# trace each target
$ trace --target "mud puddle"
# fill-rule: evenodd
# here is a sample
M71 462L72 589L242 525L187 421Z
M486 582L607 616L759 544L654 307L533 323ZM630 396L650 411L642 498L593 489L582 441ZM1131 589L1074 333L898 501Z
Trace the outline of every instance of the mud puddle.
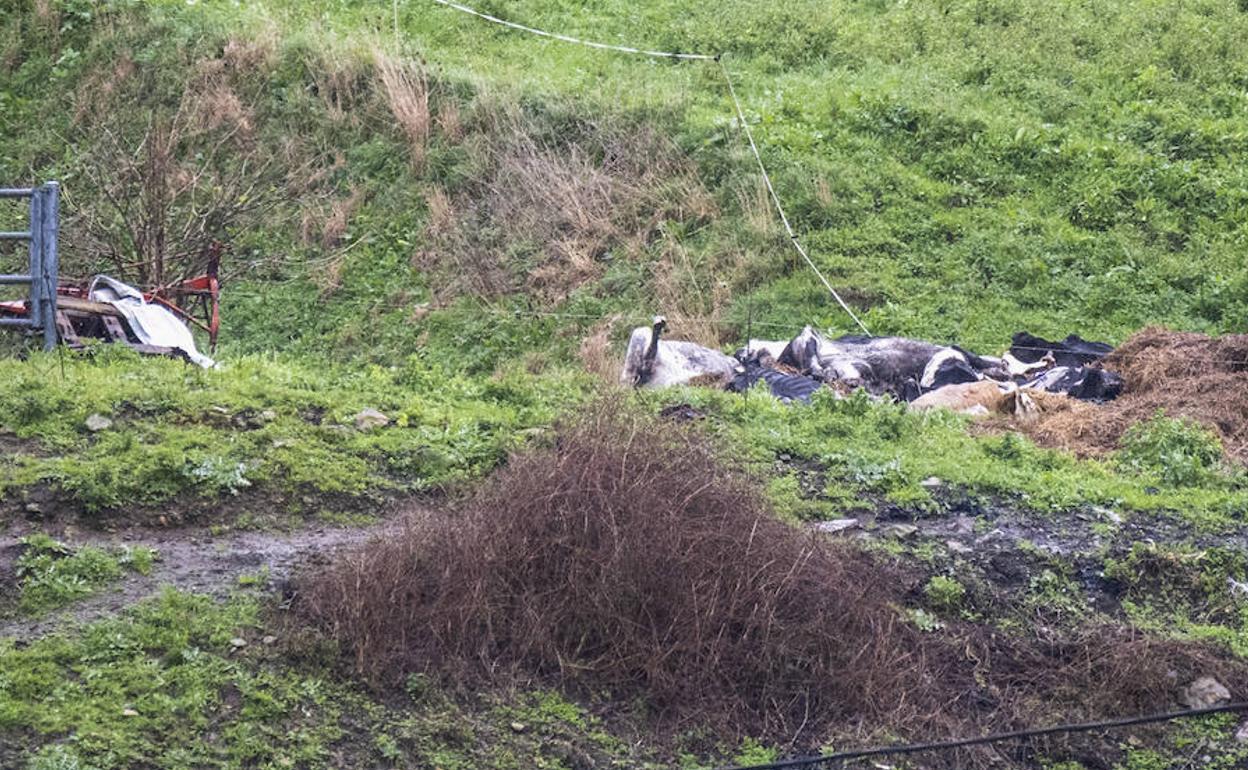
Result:
M206 532L136 530L113 534L68 530L48 533L71 546L92 546L113 550L127 546L153 548L159 555L150 575L131 574L70 606L39 617L0 618L0 640L11 638L21 643L113 615L131 605L160 593L165 587L223 598L245 586L262 590L283 586L294 569L326 562L335 551L357 545L400 526L402 516L365 526L351 527L313 527L289 532L251 531L215 535ZM12 575L12 560L21 549L19 539L28 533L13 529L0 536L0 574Z

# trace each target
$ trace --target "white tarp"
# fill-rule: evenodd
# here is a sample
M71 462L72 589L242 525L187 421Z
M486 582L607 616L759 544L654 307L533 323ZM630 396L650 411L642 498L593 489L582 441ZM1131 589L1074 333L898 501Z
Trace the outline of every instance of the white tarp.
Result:
M126 318L133 333L144 344L181 350L191 361L204 368L212 368L217 365L211 358L198 352L191 331L173 312L158 304L148 303L140 291L111 277L98 275L92 281L89 292L89 300L111 304Z

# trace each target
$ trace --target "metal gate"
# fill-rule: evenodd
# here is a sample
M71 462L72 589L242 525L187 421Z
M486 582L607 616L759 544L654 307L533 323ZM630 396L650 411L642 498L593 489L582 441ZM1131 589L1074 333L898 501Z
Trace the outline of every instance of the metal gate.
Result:
M58 261L57 245L59 226L59 183L52 181L35 188L0 188L0 199L29 199L29 227L23 231L0 231L0 241L27 241L29 245L29 271L24 274L0 274L0 285L29 285L29 292L26 302L27 316L15 318L0 318L0 327L28 328L33 334L42 331L45 351L55 347L58 337L56 320L57 312Z

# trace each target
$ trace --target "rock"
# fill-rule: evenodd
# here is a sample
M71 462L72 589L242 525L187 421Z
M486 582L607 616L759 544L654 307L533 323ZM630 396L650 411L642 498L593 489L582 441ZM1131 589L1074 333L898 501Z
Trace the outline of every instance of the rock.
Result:
M1248 599L1248 583L1236 580L1235 578L1228 576L1227 579L1228 592L1234 597L1241 600Z
M135 717L139 716L139 712L137 710L130 708L126 708L122 711L122 715L126 717Z
M1248 743L1248 721L1246 721L1240 725L1234 736L1236 741L1240 743Z
M1094 506L1091 511L1106 519L1117 526L1123 522L1121 515L1111 509L1099 506Z
M277 641L277 637L272 635L265 635L262 640L263 644L268 645L272 645Z
M888 537L900 539L904 539L912 536L918 532L918 527L913 525L905 524L891 524L883 529L882 534Z
M835 533L858 527L860 523L857 518L845 518L815 523L814 529L827 533Z
M93 413L85 420L85 427L92 432L99 432L111 428L113 424L112 420L104 416L97 413Z
M275 421L278 417L277 413L269 408L259 413L258 420L263 423L269 423Z
M354 418L355 429L363 432L386 426L390 423L390 418L383 413L375 409L367 408L358 413Z
M237 637L230 640L231 646L237 649L247 646L247 641L241 637Z
M1230 700L1230 693L1225 686L1212 677L1205 676L1197 679L1185 687L1180 694L1180 703L1192 709L1200 709L1212 707Z
M920 482L920 486L927 489L934 489L943 486L944 481L937 477L933 476L927 478Z
M962 554L972 553L974 549L958 540L950 539L945 542L948 549L952 552Z
M527 729L527 725L521 722L516 721L510 723L510 727L512 731L518 733L524 733Z

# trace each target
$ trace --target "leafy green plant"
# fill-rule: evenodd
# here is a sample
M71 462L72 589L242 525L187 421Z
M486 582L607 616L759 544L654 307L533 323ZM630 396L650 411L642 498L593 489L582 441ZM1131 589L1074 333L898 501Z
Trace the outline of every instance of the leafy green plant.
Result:
M1171 486L1193 486L1211 480L1223 457L1221 442L1211 431L1190 420L1168 418L1160 410L1151 420L1133 426L1124 434L1118 460L1124 468L1157 478L1161 483Z
M945 614L954 614L963 609L967 592L965 586L956 579L941 575L937 575L928 580L924 587L924 595L929 605L938 612Z
M145 575L150 573L156 554L152 549L144 547L125 549L116 554L91 546L73 548L42 534L26 536L20 542L24 549L15 566L20 588L19 611L35 614L66 605L91 594L121 577L126 569Z

